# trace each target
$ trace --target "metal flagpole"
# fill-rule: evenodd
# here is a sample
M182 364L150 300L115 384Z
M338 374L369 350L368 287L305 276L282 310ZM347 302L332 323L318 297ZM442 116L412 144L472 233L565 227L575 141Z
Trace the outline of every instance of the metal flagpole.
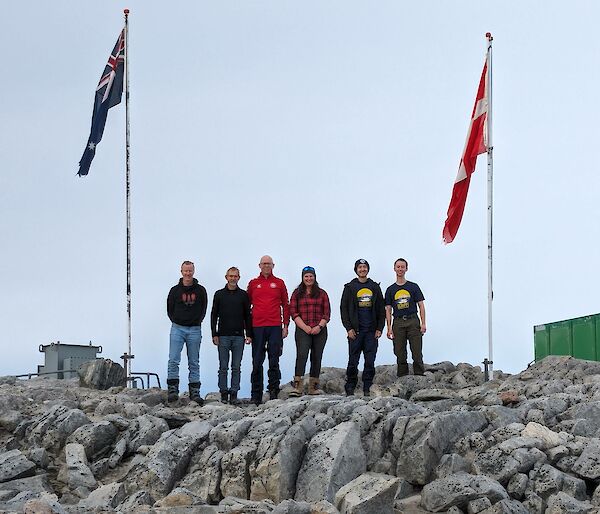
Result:
M493 380L493 340L492 319L493 287L493 197L493 154L492 131L492 44L493 38L490 32L486 33L487 45L487 67L486 88L488 100L486 124L487 168L487 198L488 202L487 213L488 239L488 360L489 380Z
M126 118L126 248L126 259L127 279L126 294L127 298L128 334L128 351L125 359L127 378L131 378L131 360L133 357L132 353L131 334L131 234L130 211L130 124L129 101L129 52L128 29L128 21L129 9L124 9L125 25L125 96Z

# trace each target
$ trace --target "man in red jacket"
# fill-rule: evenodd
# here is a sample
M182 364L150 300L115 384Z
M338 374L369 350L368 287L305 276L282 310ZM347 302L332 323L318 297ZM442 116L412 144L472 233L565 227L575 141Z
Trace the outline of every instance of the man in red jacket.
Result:
M259 267L261 271L258 277L251 280L247 288L252 310L252 324L254 336L252 343L252 352L253 368L251 376L251 400L258 406L262 401L264 384L263 365L267 353L269 362L268 377L268 389L271 399L277 398L280 388L281 374L279 364L279 359L283 351L283 339L288 336L289 314L289 306L287 289L283 280L276 277L272 274L274 266L273 260L270 256L266 255L260 259Z

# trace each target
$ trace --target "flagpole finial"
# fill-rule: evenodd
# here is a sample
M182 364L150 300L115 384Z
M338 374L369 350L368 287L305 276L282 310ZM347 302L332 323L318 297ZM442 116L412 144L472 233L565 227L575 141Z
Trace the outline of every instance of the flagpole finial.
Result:
M487 37L488 41L492 41L493 39L493 37L491 33L489 32L486 33L486 39Z

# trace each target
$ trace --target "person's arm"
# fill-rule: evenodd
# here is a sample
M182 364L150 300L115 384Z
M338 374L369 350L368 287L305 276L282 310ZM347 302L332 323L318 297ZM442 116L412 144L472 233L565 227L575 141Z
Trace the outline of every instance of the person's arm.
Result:
M392 312L393 308L390 304L385 306L386 311L387 333L387 335L388 339L393 340L394 337L392 327Z
M352 300L349 289L346 285L343 291L342 297L340 303L340 312L342 323L347 332L348 337L351 339L356 339L356 333L351 324L350 315L350 309L349 304Z
M290 314L291 318L299 329L309 334L311 333L311 329L302 319L300 313L298 294L297 288L292 294L290 301Z
M175 301L174 287L169 292L167 300L167 313L169 318L173 323L173 317L172 319L174 309Z
M420 320L421 324L421 329L420 327L421 334L425 334L427 329L426 326L426 314L425 309L424 300L418 302L418 307Z
M384 300L381 288L377 285L375 293L376 324L376 338L380 337L383 331L385 325L386 317L386 312Z
M201 285L200 292L200 321L201 323L204 319L206 315L208 302L206 289L202 286Z
M219 295L217 290L214 295L213 299L213 303L211 311L211 329L213 344L218 345L219 341L217 333L217 324L219 308Z
M311 334L317 334L321 332L326 326L330 319L331 310L330 303L327 293L323 290L321 290L321 295L320 302L321 300L323 310L321 319L317 325L311 329Z
M285 284L282 279L281 295L282 315L283 326L282 333L282 337L285 338L288 336L288 328L290 320L290 308L288 298L288 293Z
M245 333L246 335L245 340L246 344L251 344L253 336L251 314L249 297L247 293L245 293L244 298L243 304L244 322Z

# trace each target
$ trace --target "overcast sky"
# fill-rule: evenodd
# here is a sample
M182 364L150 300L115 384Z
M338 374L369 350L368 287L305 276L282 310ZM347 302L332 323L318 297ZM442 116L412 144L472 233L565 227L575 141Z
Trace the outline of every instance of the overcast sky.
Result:
M598 296L598 193L599 43L596 33L600 4L595 1L534 1L376 2L307 0L160 2L147 0L75 2L49 1L2 2L0 37L5 53L0 100L1 207L0 309L2 313L0 375L33 372L44 359L37 346L55 341L103 345L102 356L116 360L126 349L124 103L112 109L88 177L77 178L78 163L88 138L95 87L123 24L123 7L130 8L132 267L133 369L158 372L165 381L170 323L166 315L166 293L178 281L181 261L191 259L211 299L229 265L240 267L243 287L258 273L258 261L265 252L274 257L275 271L293 291L304 265L314 265L320 285L331 295L333 315L322 365L346 367L348 346L338 313L343 284L354 277L353 264L359 256L371 262L371 277L385 288L394 281L393 261L400 256L409 260L408 278L420 284L426 299L428 331L424 339L424 360L480 363L487 355L486 158L480 156L457 239L444 247L441 234L483 63L487 30L494 35L493 89L494 173L494 368L517 373L533 360L533 325L600 312ZM201 356L202 393L216 389L217 354L205 320ZM282 360L283 381L291 379L296 351L291 331ZM376 364L395 363L390 340L382 338ZM242 392L248 394L251 351L244 354ZM184 359L181 377L188 378Z

